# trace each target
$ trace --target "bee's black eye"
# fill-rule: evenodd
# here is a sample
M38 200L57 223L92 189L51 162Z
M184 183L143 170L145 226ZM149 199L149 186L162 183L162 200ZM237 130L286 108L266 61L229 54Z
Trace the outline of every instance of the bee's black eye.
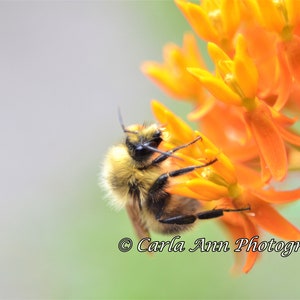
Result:
M158 148L158 147L160 144L162 140L160 137L157 137L153 139L146 144L153 148Z
M138 161L142 161L148 158L153 152L152 150L146 148L142 145L137 145L134 150L133 154L133 158Z
M128 149L128 151L131 157L135 160L140 162L144 161L146 162L156 150L160 144L162 140L161 136L161 132L162 131L158 130L152 134L150 138L146 138L142 135L138 136L136 140L132 139L128 136L127 135L126 141L126 145Z
M127 137L126 141L126 145L128 149L130 155L134 160L138 161L142 161L149 158L148 157L154 152L152 150L148 149L141 143L132 143Z

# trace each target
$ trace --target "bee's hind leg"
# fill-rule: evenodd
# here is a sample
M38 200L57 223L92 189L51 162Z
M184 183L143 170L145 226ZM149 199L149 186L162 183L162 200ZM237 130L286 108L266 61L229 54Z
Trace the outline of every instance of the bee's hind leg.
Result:
M233 209L221 209L223 208L218 209L214 209L201 212L194 215L183 215L175 216L170 218L164 219L159 220L159 222L167 224L176 224L181 225L194 223L197 219L208 219L220 217L224 215L224 212L239 212L247 210L250 210L250 206L245 208Z

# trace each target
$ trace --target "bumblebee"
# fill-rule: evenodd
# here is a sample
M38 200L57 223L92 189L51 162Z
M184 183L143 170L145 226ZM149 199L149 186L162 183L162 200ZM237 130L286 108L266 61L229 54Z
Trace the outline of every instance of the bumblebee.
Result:
M172 178L186 174L200 168L205 168L215 163L218 159L214 159L202 165L195 165L177 169L172 168L172 163L170 158L176 159L176 152L193 144L201 141L200 135L192 141L167 151L163 151L158 148L163 140L163 131L161 127L156 124L146 125L133 125L126 128L121 120L122 129L126 136L124 142L110 149L104 162L102 178L104 185L112 197L112 203L119 208L125 207L138 237L140 238L149 237L149 230L164 234L176 234L191 228L195 224L197 219L208 219L222 216L224 212L236 212L250 209L249 208L233 209L217 209L202 211L200 202L196 200L168 193L166 188Z

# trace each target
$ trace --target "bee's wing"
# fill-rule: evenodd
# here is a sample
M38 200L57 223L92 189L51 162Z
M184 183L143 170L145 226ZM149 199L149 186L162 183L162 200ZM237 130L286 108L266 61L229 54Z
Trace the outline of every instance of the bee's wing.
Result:
M133 203L131 203L126 205L126 209L136 233L139 239L141 239L146 237L150 237L148 228L146 226L142 220L141 217L141 212L138 206Z

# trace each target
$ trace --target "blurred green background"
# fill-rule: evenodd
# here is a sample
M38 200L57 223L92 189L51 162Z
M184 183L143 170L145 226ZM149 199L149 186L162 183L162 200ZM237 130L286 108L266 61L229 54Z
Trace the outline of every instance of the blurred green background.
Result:
M233 253L157 253L153 258L134 250L123 254L117 249L118 240L127 236L137 242L125 211L117 212L110 208L97 184L100 165L109 146L121 140L122 134L117 117L117 107L120 107L126 124L152 121L149 103L151 98L157 98L182 115L189 110L188 105L171 101L140 73L139 66L145 60L161 60L162 47L167 42L172 41L181 44L182 34L191 29L171 1L0 1L0 83L1 176L0 207L0 299L299 299L300 288L298 283L299 253L293 253L287 258L280 257L279 253L265 253L249 274L236 277L230 275L229 271L233 263ZM203 222L196 230L181 236L188 246L197 238L204 237L208 240L225 240L229 238L216 221ZM296 225L300 226L299 203L282 209L282 213ZM169 238L153 234L153 240L165 240ZM266 235L264 239L269 240L271 236Z

